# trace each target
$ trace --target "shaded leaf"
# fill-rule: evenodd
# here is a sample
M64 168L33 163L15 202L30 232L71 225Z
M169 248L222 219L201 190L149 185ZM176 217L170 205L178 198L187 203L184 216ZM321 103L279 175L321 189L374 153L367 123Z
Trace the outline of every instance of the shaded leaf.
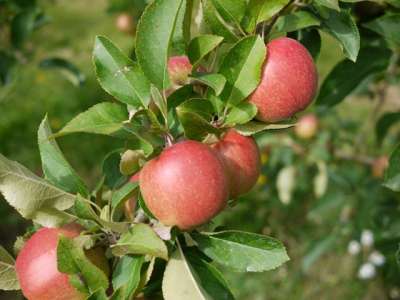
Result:
M127 254L144 255L150 255L156 257L162 258L168 261L168 251L166 246L164 242L163 242L149 225L139 223L134 225L129 231L123 234L116 244L112 246L112 251L114 255L119 256L123 256Z
M75 196L64 191L52 185L43 179L37 176L23 166L16 162L9 160L0 153L0 190L7 202L19 212L25 219L30 219L43 226L52 227L62 224L70 220L70 216L62 212L72 207L74 202Z
M327 16L322 18L322 29L330 34L339 41L343 49L344 54L351 60L356 63L360 48L360 35L356 24L351 15L348 11L342 10L340 12L333 10L329 10Z
M267 271L278 267L289 260L285 248L281 242L275 239L262 235L237 231L224 231L215 233L192 234L192 236L197 243L200 250L216 262L239 272L256 272Z
M398 145L392 154L391 154L389 162L389 166L385 172L384 183L383 185L388 188L394 191L399 192L400 190L400 145Z
M0 290L4 290L8 291L13 290L19 290L20 288L15 268L15 261L13 257L1 246L0 247Z
M223 75L219 74L195 74L191 76L192 83L194 83L199 82L212 88L217 96L220 95L224 88L226 81L226 80Z
M188 56L192 64L194 69L196 70L202 59L219 45L223 41L223 37L218 36L214 35L201 35L194 38L190 43L188 47Z
M225 121L224 120L224 125L229 126L233 126L247 123L254 118L257 114L257 108L254 104L247 102L243 102L233 107L232 108L227 115Z
M261 0L250 0L249 4L248 4L246 13L243 19L242 24L247 32L252 33L255 31L257 24L262 22L267 21L282 10L285 6L289 4L290 0L271 0L267 1Z
M234 45L225 57L220 68L220 73L225 76L227 81L224 90L221 95L222 99L229 102L234 105L237 104L251 94L258 85L261 78L261 69L266 57L266 48L262 39L258 36L251 36L244 38Z
M96 39L93 54L93 60L96 70L96 74L99 81L104 90L122 102L131 105L136 108L141 107L147 107L150 101L150 85L142 70L139 65L131 60L107 38L102 36L97 36Z
M141 281L141 273L142 267L145 261L143 256L134 256L126 255L119 259L117 264L113 273L112 283L114 291L120 289L126 299L130 299L134 295L138 288Z
M139 63L142 68L144 73L151 82L160 89L166 89L170 84L167 69L168 51L171 43L179 11L184 0L154 0L145 10L139 22L136 37L136 53Z
M254 121L252 121L246 124L235 126L236 130L243 135L248 136L250 136L263 131L270 130L275 130L286 129L294 126L296 124L268 124L260 122Z
M394 112L392 113L387 113L382 116L378 121L375 129L377 141L378 143L382 143L383 140L387 134L390 128L391 127L397 123L400 122L400 112Z
M218 270L213 266L203 260L199 257L184 253L179 245L178 248L172 255L166 267L162 284L163 295L166 300L185 300L189 299L194 300L204 300L225 299L229 300L234 299L226 284Z
M66 59L55 57L51 58L48 58L43 60L39 63L39 67L45 69L55 69L60 70L63 75L73 84L76 86L80 86L83 85L86 79L86 76L80 71L78 67Z
M83 280L86 286L91 293L98 291L100 289L104 289L104 290L108 288L108 280L104 272L92 263L86 256L82 248L77 245L72 239L62 236L61 235L58 242L57 251L57 265L60 272L66 273L72 275L79 275Z
M38 132L38 142L42 164L42 168L47 180L61 189L74 194L79 192L86 197L88 194L88 190L85 184L66 159L54 139L50 139L52 132L48 121L47 116L41 122Z
M319 26L321 22L316 16L311 13L307 11L297 11L290 14L280 17L277 22L275 26L275 31L280 32L291 32L313 26Z
M362 49L356 63L346 60L339 62L328 75L322 85L316 103L319 106L331 107L339 103L348 95L365 79L372 74L384 71L388 66L391 55L391 51L387 49L375 47L368 47Z
M395 48L400 47L400 33L399 29L400 19L400 14L386 14L376 19L363 25L365 27L383 36L387 40L389 44Z

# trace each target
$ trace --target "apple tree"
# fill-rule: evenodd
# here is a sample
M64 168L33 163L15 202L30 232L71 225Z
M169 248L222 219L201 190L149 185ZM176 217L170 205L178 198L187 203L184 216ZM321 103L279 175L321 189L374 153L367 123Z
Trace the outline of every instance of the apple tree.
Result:
M317 109L325 114L372 74L378 82L393 63L397 68L399 37L394 24L398 23L398 1L392 0L385 2L383 11L361 25L353 15L358 2L326 0L302 1L280 0L267 1L251 0L153 0L144 11L137 26L134 54L128 56L106 37L96 36L93 51L93 63L99 83L112 99L97 104L75 117L58 132L53 133L46 115L38 130L38 143L44 176L40 178L20 164L0 155L0 193L25 218L33 221L36 230L16 239L16 260L1 247L1 266L0 288L6 290L20 289L28 300L45 299L158 299L235 299L219 267L239 272L262 272L276 269L289 260L284 244L275 237L218 227L212 219L223 211L234 212L238 197L250 191L259 177L261 165L260 151L253 136L264 132L273 138L296 124L295 115L307 108L315 98ZM101 134L124 140L124 146L99 159L103 173L95 187L89 187L68 162L57 143L57 139L73 133ZM321 42L321 32L331 35L340 45L346 58L335 67L322 84L318 94L318 76L314 61L318 58ZM386 175L387 185L398 190L398 158L395 152ZM315 134L315 117L299 123L295 133L307 139Z

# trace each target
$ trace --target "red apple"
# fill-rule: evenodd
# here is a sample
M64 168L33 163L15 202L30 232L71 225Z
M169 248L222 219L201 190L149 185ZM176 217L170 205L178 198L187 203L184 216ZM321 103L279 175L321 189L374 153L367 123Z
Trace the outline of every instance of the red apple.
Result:
M177 226L182 229L190 229L207 222L221 211L226 205L229 191L223 163L216 152L206 145L196 141L186 140L173 145L167 148L157 157L148 162L140 172L140 188L145 202L150 211L166 226Z
M57 266L57 248L58 240L60 235L71 238L77 237L82 229L78 224L71 224L62 228L43 228L39 230L25 243L16 260L16 270L21 289L25 297L29 300L80 300L86 299L85 295L81 293L72 286L69 281L68 275L58 271ZM90 260L107 273L108 273L108 266L103 252L99 253L100 248L98 248L86 253Z
M182 85L186 84L188 78L192 71L192 66L187 56L173 56L169 58L168 63L168 71L171 82L175 85Z
M229 179L230 191L230 196L234 198L247 192L255 185L260 174L260 152L254 138L241 135L235 129L230 129L219 142L213 145L214 149L220 154L224 162L226 168L226 172Z
M135 27L132 16L130 14L126 13L122 13L118 15L116 21L116 26L121 32L128 33L133 33Z
M125 210L124 208L125 215L128 219L132 221L134 216L137 204L137 195L134 195L134 196L125 202ZM139 181L139 177L140 173L138 172L132 176L129 180L129 182L135 183Z
M249 101L257 106L258 110L257 120L267 122L277 122L291 117L296 113L305 109L312 101L317 91L318 79L316 67L310 54L306 48L300 43L292 38L282 37L271 41L266 45L267 49L267 57L263 69L261 81L257 88L249 98Z
M308 114L301 117L295 127L295 134L300 138L305 139L309 139L313 137L317 132L318 128L318 118L313 114Z

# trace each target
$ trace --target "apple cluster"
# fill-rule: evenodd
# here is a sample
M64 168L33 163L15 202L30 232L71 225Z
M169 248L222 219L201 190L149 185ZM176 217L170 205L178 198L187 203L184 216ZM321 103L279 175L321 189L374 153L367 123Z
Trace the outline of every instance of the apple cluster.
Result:
M182 230L190 230L211 220L227 206L228 201L248 192L256 183L260 173L260 152L253 137L241 135L235 128L222 128L224 133L213 142L206 143L186 139L167 146L158 156L145 163L142 169L130 178L131 182L139 181L140 190L146 205L153 215L163 224L169 226L176 226ZM258 108L257 120L264 122L277 122L289 118L309 105L317 91L317 72L311 56L304 46L295 40L284 37L270 41L266 46L267 52L260 83L248 100ZM68 276L57 269L57 245L60 235L70 238L77 237L83 229L76 225L70 225L59 229L43 228L38 231L27 241L17 257L16 269L21 288L26 298L30 300L47 300L54 299L77 300L84 299L84 295L72 286ZM189 59L183 56L171 58L168 64L170 78L174 85L185 85L192 70ZM95 249L90 253L85 253L93 263L106 273L109 272L103 249ZM314 127L312 117L298 129L307 137L311 135ZM126 204L126 210L132 214L136 206L136 199L131 199Z
M256 183L260 173L260 153L254 138L242 135L233 128L226 130L218 142L211 144L205 144L197 141L187 140L181 141L168 147L157 157L148 162L140 172L140 177L136 173L130 181L139 181L140 189L146 204L155 217L165 225L178 227L184 230L192 229L209 221L226 207L228 200L235 198L249 191ZM247 101L256 105L258 112L257 119L264 122L278 122L289 118L298 112L304 110L314 98L318 86L317 73L312 57L304 46L294 39L284 37L273 40L267 44L267 57L264 64L260 84ZM168 64L171 81L177 85L184 85L192 69L189 59L185 56L171 57ZM307 138L314 133L316 125L313 118L307 117L298 131L306 131Z

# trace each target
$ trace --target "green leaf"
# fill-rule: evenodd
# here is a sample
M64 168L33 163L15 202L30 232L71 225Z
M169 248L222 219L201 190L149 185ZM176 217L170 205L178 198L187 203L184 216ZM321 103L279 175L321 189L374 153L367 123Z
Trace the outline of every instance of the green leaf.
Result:
M4 290L8 291L13 290L19 290L20 288L15 268L15 261L13 257L1 246L0 247L0 290Z
M248 122L254 118L257 114L257 108L255 105L248 102L243 102L233 107L232 108L227 115L225 121L224 120L224 125L229 127L241 124L244 124Z
M6 52L7 51L0 50L0 85L4 85L10 83L12 79L12 74L15 67L17 63L15 56L10 53Z
M327 16L322 18L322 29L331 35L339 41L343 49L344 55L354 62L356 62L359 53L360 47L360 35L356 24L351 15L348 11L343 10L339 12L334 10L328 10Z
M186 101L178 107L176 109L179 120L183 127L184 128L185 136L190 139L201 140L205 138L209 133L213 133L219 135L220 130L210 124L212 113L213 108L212 104L208 101L204 99L191 99Z
M362 49L356 63L346 60L338 63L328 75L323 83L318 97L316 103L318 106L331 107L339 103L349 94L365 79L372 74L384 71L388 66L390 60L391 54L390 50L378 47L368 47Z
M302 30L301 32L300 39L299 41L307 48L314 60L315 61L318 59L321 48L321 37L319 31L316 29L312 29L310 30Z
M107 293L106 295L105 289L99 289L90 295L86 300L108 300Z
M56 69L61 71L61 75L62 73L70 82L76 86L82 86L86 80L86 76L80 71L78 67L66 59L55 57L51 58L48 58L43 60L39 63L39 67L43 69Z
M63 211L73 207L75 196L60 189L52 185L43 179L37 176L23 166L16 162L9 160L0 153L0 190L7 202L19 212L25 219L30 219L43 226L48 227L52 227L60 225L71 220L70 216L63 212Z
M64 156L54 139L49 139L52 134L51 128L50 128L47 116L41 122L38 132L38 142L42 164L43 171L47 180L61 189L70 193L80 193L86 197L88 194L88 189L80 177L70 165Z
M226 81L225 77L223 75L219 74L193 74L190 79L191 79L193 84L194 83L199 82L212 88L217 96L220 95L224 88Z
M81 219L89 220L93 221L97 223L103 227L119 233L123 233L127 231L129 223L117 222L113 222L99 217L93 209L90 203L90 200L88 200L79 195L78 195L75 201L74 206L74 210L77 217Z
M223 18L214 6L211 0L202 0L204 19L206 25L210 28L211 32L215 34L224 38L227 43L232 43L237 42L238 38L235 33L233 28L223 20Z
M243 19L242 24L244 28L247 32L251 33L255 32L256 27L259 23L270 20L272 17L278 13L289 4L290 0L267 0L269 1L261 0L250 0L250 1L247 7L247 10Z
M112 198L112 207L114 208L118 206L130 197L139 187L138 182L129 182L124 185L118 190L113 193Z
M147 207L144 201L143 197L140 192L138 196L138 203L140 207L144 212L146 215L147 216L151 219L156 219L156 218Z
M184 0L155 0L147 7L142 16L139 23L136 38L136 53L139 63L142 68L144 73L151 82L160 89L165 89L170 85L167 68L168 53L176 24L178 14Z
M231 23L235 24L236 27L241 31L242 31L241 26L241 20L243 19L245 12L247 4L247 0L212 0L213 3L218 12L222 17L225 20Z
M201 35L194 38L190 43L188 47L188 55L189 59L193 66L193 69L196 70L202 59L208 54L212 51L223 41L223 37L218 36L214 35Z
M86 111L80 114L73 119L63 128L57 133L52 136L54 137L58 137L73 133L81 132L114 136L119 138L136 140L138 143L143 145L143 149L150 147L152 148L151 144L136 133L141 129L142 125L140 124L135 124L128 121L128 113L125 107L115 103L103 102L93 106Z
M17 48L21 48L26 40L29 38L33 31L36 17L38 14L38 10L34 7L30 7L16 14L12 20L11 25L11 39L13 46Z
M376 133L377 141L380 145L391 127L397 123L400 122L400 112L394 112L392 113L387 113L382 116L378 121L376 125L375 131Z
M399 192L400 190L400 145L398 145L395 149L393 153L391 155L389 162L389 166L385 173L384 183L383 185L388 188L394 191Z
M223 232L202 234L195 233L192 236L197 243L201 251L218 263L239 272L258 272L267 271L278 267L289 260L285 248L281 242L275 239L262 235L237 231L221 231Z
M168 116L168 112L166 100L163 97L158 89L153 85L151 87L151 93L153 101L156 105L160 111L165 121L167 120Z
M59 271L65 273L72 275L78 275L82 278L90 293L93 293L100 289L104 289L104 290L108 288L108 281L107 277L104 272L92 263L86 256L82 248L77 245L72 239L62 236L61 235L58 242L57 251L57 263Z
M376 19L363 25L365 27L383 36L394 49L400 47L400 32L398 28L400 23L400 14L386 14Z
M121 102L128 104L136 108L143 107L147 107L150 101L150 84L144 74L139 65L130 59L117 47L108 39L102 36L97 36L95 42L93 53L93 60L96 71L96 75L102 88Z
M121 289L123 294L126 299L131 299L139 287L141 280L141 273L142 267L145 261L143 256L135 256L125 255L119 260L113 273L112 283L114 291Z
M227 81L224 90L221 95L222 99L234 105L248 97L257 87L261 78L261 70L266 57L266 48L262 39L258 36L251 36L244 38L234 45L224 59L220 69L220 73L225 76Z
M165 300L210 300L219 299L233 300L234 298L218 270L213 266L200 258L189 254L185 255L179 245L178 248L172 255L166 267L162 284L163 295Z
M314 0L314 2L318 4L337 11L340 11L339 2L338 0Z
M291 32L313 26L319 26L321 22L315 15L307 11L297 11L288 15L282 16L279 18L275 26L275 32Z
M126 176L123 175L120 170L119 165L121 160L120 149L117 149L107 154L102 163L102 171L105 177L104 183L109 187L113 189L119 185L126 180Z
M236 130L243 135L248 136L250 136L263 131L272 130L277 130L286 129L294 126L296 124L268 124L260 122L254 121L252 121L245 124L236 126L235 127Z
M149 225L139 223L134 225L129 231L123 234L116 244L112 246L112 253L117 256L123 256L128 254L143 255L149 255L167 260L168 260L168 251L166 246L164 242L163 242Z

